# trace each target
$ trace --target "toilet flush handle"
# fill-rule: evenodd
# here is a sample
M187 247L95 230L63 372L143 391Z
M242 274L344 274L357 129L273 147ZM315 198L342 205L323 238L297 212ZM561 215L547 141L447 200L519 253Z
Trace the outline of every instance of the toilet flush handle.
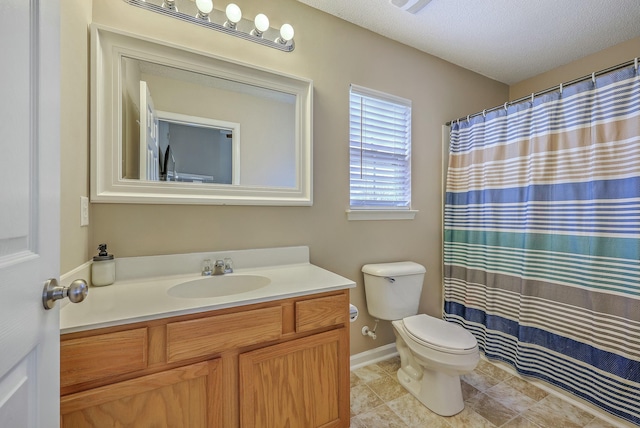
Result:
M384 277L384 279L385 279L391 283L394 283L395 282L395 278L389 277Z

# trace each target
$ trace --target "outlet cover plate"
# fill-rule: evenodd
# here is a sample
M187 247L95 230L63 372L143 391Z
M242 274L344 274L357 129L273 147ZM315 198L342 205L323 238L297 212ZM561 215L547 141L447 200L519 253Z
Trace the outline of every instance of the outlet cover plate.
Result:
M88 197L84 196L80 196L81 201L80 226L88 226L89 224L89 201Z

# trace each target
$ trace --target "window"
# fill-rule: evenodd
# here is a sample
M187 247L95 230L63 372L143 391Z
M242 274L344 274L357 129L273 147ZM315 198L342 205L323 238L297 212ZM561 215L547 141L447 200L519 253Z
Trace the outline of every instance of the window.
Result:
M350 93L350 209L348 213L349 219L358 220L414 218L415 214L411 209L411 101L398 97L351 84Z

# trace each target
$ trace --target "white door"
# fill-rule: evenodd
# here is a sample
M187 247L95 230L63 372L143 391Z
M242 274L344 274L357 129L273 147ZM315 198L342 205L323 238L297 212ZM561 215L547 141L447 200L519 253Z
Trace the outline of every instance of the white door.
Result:
M140 81L140 178L155 181L159 180L159 158L158 127L158 118L148 86L145 81Z
M43 283L50 277L58 278L59 272L59 198L60 116L59 93L60 87L59 0L0 0L0 52L2 56L0 71L0 427L56 427L59 423L59 309L45 310L42 301Z

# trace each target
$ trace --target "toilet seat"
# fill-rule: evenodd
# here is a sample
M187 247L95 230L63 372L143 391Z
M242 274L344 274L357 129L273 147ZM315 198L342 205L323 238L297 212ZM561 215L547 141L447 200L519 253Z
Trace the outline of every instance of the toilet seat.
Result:
M458 325L423 314L406 317L402 320L405 330L412 339L421 345L438 351L453 354L466 354L473 352L477 349L477 342L475 338L469 331Z

